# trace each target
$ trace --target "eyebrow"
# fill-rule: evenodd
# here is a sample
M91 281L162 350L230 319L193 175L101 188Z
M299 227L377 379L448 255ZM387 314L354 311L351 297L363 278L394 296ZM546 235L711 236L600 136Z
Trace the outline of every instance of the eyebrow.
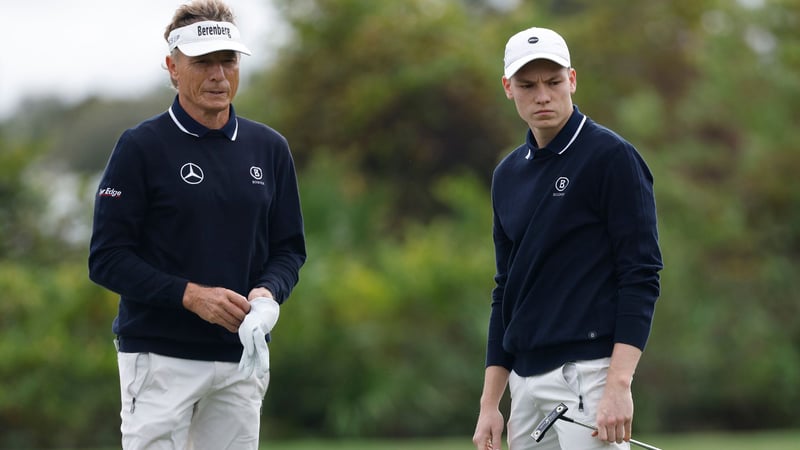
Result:
M558 80L562 80L565 78L561 73L543 78L542 81L547 82ZM534 80L529 78L519 76L521 77L515 77L515 80L519 83L535 83L539 81L539 79Z

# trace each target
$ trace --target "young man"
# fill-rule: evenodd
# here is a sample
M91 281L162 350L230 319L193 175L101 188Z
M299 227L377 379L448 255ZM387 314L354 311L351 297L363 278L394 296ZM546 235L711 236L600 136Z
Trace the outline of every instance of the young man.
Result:
M530 28L513 35L506 44L503 89L529 128L525 143L509 154L495 169L492 186L496 272L489 327L485 378L479 416L473 440L478 450L500 449L504 422L498 405L508 384L511 396L508 439L510 450L628 448L633 414L631 381L649 334L659 287L659 274L662 264L657 235L652 175L633 146L613 132L593 122L571 103L578 84L566 43L561 36L549 29ZM541 419L563 401L569 408L571 418L599 426L596 433L560 420L539 444L530 435Z
M286 300L298 280L298 273L306 258L303 224L293 159L285 139L269 127L237 116L231 103L238 89L240 53L251 54L241 40L230 9L217 0L197 0L179 7L165 33L169 49L165 64L178 94L168 110L124 132L115 147L100 182L96 201L89 259L90 278L120 295L119 313L112 326L117 338L122 406L122 445L124 449L221 449L254 450L258 449L261 405L269 381L267 340L278 318L279 304Z

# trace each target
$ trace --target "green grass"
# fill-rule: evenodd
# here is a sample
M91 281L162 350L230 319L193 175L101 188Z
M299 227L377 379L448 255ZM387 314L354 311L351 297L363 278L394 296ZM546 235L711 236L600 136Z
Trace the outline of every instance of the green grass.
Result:
M800 446L800 430L788 430L784 431L739 433L735 432L703 433L693 433L674 435L654 435L644 434L635 436L636 439L666 450L797 450ZM262 442L261 449L266 450L276 449L285 450L474 450L469 435L461 438L414 440L310 440L270 441ZM505 441L502 449L508 450ZM641 448L632 445L631 450ZM94 450L115 450L110 448Z
M676 435L646 435L634 436L637 439L665 450L797 450L800 446L800 430L788 431L738 433L734 432L706 433L695 433ZM470 435L463 438L420 440L369 441L363 440L317 441L312 440L302 441L265 442L261 449L302 450L473 450ZM505 441L502 448L508 450ZM632 445L631 450L640 448Z
M466 437L462 439L438 439L416 440L353 440L319 441L310 440L306 441L289 441L272 443L268 442L260 447L264 450L272 449L291 450L427 450L431 449L442 450L466 450L475 449L471 445L470 438Z
M785 450L795 450L800 448L800 430L788 430L784 431L756 432L729 432L686 434L680 435L636 436L637 439L665 450ZM632 449L640 447L632 446Z

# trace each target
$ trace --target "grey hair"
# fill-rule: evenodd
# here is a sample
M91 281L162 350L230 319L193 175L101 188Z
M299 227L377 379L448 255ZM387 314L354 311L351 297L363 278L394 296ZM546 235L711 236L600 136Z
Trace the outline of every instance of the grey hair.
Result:
M171 21L167 26L164 33L165 40L168 40L169 34L174 30L193 23L203 21L211 21L235 23L235 19L231 10L225 3L220 0L191 0L193 1L180 6L175 12ZM176 48L170 52L170 56L173 58L179 57L180 51ZM170 81L174 89L177 88L177 84L170 74Z

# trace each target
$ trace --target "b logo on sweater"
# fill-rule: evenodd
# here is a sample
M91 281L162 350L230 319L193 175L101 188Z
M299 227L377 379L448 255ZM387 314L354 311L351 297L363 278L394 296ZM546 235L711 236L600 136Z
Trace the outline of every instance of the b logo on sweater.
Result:
M262 180L263 176L263 172L260 168L256 166L252 166L250 169L250 174L253 179L251 180L252 184L255 184L264 185L264 182Z
M567 188L570 182L568 178L564 177L559 177L555 182L554 187L557 192L553 192L553 196L564 196L564 192Z

